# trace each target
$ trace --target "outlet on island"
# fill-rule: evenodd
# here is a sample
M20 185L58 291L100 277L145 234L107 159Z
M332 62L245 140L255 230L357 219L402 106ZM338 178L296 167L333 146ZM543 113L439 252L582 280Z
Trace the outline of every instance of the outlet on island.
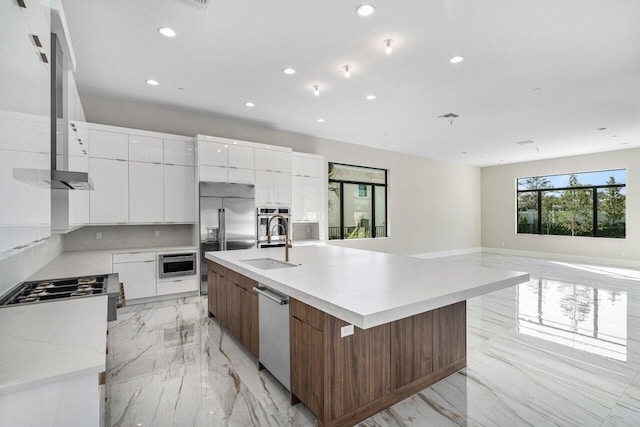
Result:
M160 230L158 229L156 229L154 233L155 238L156 237L160 237Z
M101 240L102 238L102 233L100 232L96 232L95 235L95 239L97 240Z

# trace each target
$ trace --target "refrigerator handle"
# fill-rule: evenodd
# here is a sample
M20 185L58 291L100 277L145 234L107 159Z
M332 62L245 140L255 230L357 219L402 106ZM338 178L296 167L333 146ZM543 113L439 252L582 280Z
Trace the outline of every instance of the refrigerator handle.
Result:
M227 251L226 229L226 221L225 210L226 209L222 208L218 210L220 236L221 250L225 251L226 249Z

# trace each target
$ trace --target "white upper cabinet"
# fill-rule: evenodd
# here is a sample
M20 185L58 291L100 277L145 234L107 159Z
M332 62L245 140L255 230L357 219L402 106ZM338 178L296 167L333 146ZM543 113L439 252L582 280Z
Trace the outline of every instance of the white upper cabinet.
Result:
M288 173L282 173L276 172L273 174L274 196L274 203L280 205L290 205L291 201L291 175Z
M163 139L154 137L135 135L128 135L129 153L129 160L131 161L155 163L163 163Z
M69 203L69 218L68 222L70 227L75 227L89 223L89 199L91 191L68 191ZM89 158L86 156L69 156L68 161L69 170L81 172L89 172Z
M129 136L125 133L121 133L106 131L91 129L89 132L90 148L89 153L91 158L97 158L121 160L128 160L129 156Z
M164 139L164 164L171 164L189 166L194 166L195 162L194 160L195 156L194 141L179 141L167 139Z
M289 205L291 202L291 175L289 174L256 170L256 177L255 185L256 197L256 205Z
M138 162L129 161L129 223L151 223L163 221L163 194L164 190L163 181L163 165L161 164Z
M273 151L273 170L276 172L290 174L291 172L291 153L286 151Z
M315 155L300 153L292 153L292 175L296 176L315 177L321 178L324 174L324 157L320 155Z
M94 184L94 190L90 192L90 223L96 224L113 223L127 223L129 220L129 197L128 162L118 160L90 158L90 174Z
M194 167L177 165L164 165L164 222L173 222L194 223L196 220L195 205L195 182Z
M255 184L255 171L252 169L228 168L228 183L249 184Z
M232 144L234 145L228 145L228 166L231 168L254 169L254 148L240 145Z
M224 167L228 167L228 145L223 143L205 141L199 140L198 143L198 154L199 164L203 165Z

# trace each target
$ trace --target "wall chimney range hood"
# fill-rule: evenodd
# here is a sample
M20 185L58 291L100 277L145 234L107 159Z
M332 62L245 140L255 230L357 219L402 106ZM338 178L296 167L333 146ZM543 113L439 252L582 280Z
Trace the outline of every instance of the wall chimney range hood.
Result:
M51 77L51 173L49 182L52 189L65 190L93 190L93 183L88 173L63 170L58 170L58 162L57 141L58 137L63 138L62 145L63 149L62 158L64 164L67 165L65 159L68 148L68 135L67 133L68 125L66 106L63 87L65 79L64 76L64 54L57 35L53 33L51 35Z

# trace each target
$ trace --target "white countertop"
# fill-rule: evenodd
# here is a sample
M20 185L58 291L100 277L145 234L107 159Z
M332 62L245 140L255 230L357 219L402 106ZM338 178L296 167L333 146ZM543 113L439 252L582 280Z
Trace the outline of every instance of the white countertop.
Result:
M98 296L20 306L0 307L0 395L7 394L81 375L96 373L96 385L98 380L97 373L105 370L107 317L107 296Z
M196 251L199 249L194 246L182 246L178 247L161 247L118 249L98 250L76 251L64 252L55 258L31 276L26 281L61 278L65 277L107 274L112 272L112 255L119 253L160 252L175 251Z
M264 270L245 264L242 260L262 258L271 258L284 261L284 248L253 249L219 252L206 252L206 258L232 269L261 283L363 329L376 326L448 305L521 283L529 280L529 273L501 270L469 264L416 258L327 245L319 246L296 247L290 250L290 262L300 266L270 270Z

